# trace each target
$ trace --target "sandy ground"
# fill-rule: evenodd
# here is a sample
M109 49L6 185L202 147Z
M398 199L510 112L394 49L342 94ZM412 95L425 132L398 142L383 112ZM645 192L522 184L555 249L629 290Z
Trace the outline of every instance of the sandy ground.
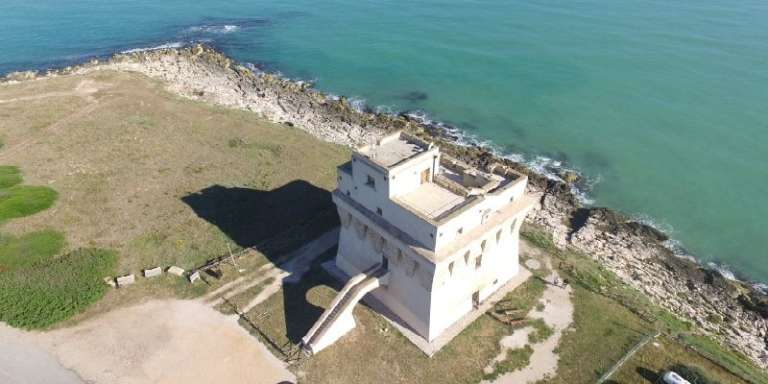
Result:
M117 310L87 321L75 327L43 333L22 332L5 326L0 327L0 382L12 384L43 383L79 384L83 382L132 384L158 383L169 384L237 383L276 384L284 381L295 382L295 378L281 361L272 355L264 346L237 324L236 316L225 316L200 301L164 300L147 302L136 306Z
M539 302L545 306L541 311L535 309L530 312L529 319L542 319L554 332L549 338L540 343L532 345L533 353L530 358L531 363L523 369L504 374L497 379L493 384L519 384L534 383L556 375L559 357L555 351L565 330L570 326L573 320L574 307L571 298L571 286L564 287L552 285L548 285ZM525 327L500 340L502 351L486 368L486 372L493 370L493 366L498 362L503 361L508 351L525 347L528 343L528 335L535 330L531 327ZM528 253L535 253L534 256L542 260L551 271L552 269L549 257L526 246L521 242ZM552 282L555 277L562 281L554 270L545 280Z
M62 384L82 384L83 382L75 373L63 367L52 353L32 334L20 331L0 323L0 383L7 384L47 384L51 383Z
M312 261L338 242L338 227L304 245L286 259L290 260L278 267L269 264L257 271L257 276L245 276L225 285L196 301L174 300L155 300L136 306L116 310L97 317L71 328L42 333L23 332L0 323L0 384L65 384L100 383L141 384L153 383L173 384L177 383L270 384L295 381L293 374L256 339L238 325L236 316L225 316L212 308L220 302L272 277L275 281L247 304L248 310L278 290L283 280L297 281L307 272Z

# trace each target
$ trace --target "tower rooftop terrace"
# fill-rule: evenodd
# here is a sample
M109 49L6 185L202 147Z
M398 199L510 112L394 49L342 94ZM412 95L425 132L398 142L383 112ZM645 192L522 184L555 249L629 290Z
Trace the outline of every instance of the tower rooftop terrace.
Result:
M393 167L419 154L426 152L433 148L432 144L410 135L400 132L383 138L376 143L358 148L357 153L365 157L381 167L388 168Z

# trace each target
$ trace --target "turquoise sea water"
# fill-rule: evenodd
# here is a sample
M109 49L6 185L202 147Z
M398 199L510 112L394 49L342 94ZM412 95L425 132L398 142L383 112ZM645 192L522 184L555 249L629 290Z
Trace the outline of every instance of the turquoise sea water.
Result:
M625 1L621 0L527 1L251 1L47 0L27 1L0 0L0 72L60 65L128 49L201 40L210 42L235 58L296 78L316 80L318 89L351 96L394 111L421 110L433 119L451 123L479 140L491 140L502 152L542 164L561 164L581 170L595 185L588 195L597 203L650 219L668 230L701 260L725 263L749 278L768 282L768 252L764 243L768 233L768 4L766 0L733 0Z

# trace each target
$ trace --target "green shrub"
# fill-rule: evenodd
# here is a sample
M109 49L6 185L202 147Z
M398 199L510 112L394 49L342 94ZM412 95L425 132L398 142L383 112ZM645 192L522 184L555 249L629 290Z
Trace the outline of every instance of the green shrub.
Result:
M116 260L116 252L97 249L79 249L66 255L54 259L46 263L38 263L31 267L18 269L0 273L0 320L14 327L27 328L44 328L66 319L80 312L103 296L107 288L102 280L104 276L114 275Z
M528 339L529 343L534 344L542 342L546 340L553 335L554 331L551 327L546 324L542 319L536 319L530 323L530 326L534 328L534 331L529 334Z
M13 166L0 166L0 189L8 188L21 183L22 181L22 177L20 171L17 167Z
M522 348L507 351L506 355L504 360L497 363L494 368L493 372L484 376L485 380L493 381L504 374L525 368L530 364L530 359L533 353L533 350L530 345L526 345Z
M556 253L558 250L552 238L551 234L537 227L530 225L524 224L521 231L521 236L528 241L537 247L548 251L552 251Z
M36 264L47 261L60 252L64 244L64 238L62 234L58 232L50 230L28 233L19 237L8 235L0 234L0 272L13 270L30 267Z
M57 192L50 188L41 186L22 186L18 185L13 187L5 189L0 189L0 221L16 218L28 216L51 207L58 196Z

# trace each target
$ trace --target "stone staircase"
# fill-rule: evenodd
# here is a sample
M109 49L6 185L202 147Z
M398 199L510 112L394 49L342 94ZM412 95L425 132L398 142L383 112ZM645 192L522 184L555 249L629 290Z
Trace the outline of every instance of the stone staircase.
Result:
M351 278L338 294L329 307L302 339L302 347L304 351L310 354L316 353L333 343L356 326L351 313L355 305L369 292L381 286L387 271L382 264L377 265Z

